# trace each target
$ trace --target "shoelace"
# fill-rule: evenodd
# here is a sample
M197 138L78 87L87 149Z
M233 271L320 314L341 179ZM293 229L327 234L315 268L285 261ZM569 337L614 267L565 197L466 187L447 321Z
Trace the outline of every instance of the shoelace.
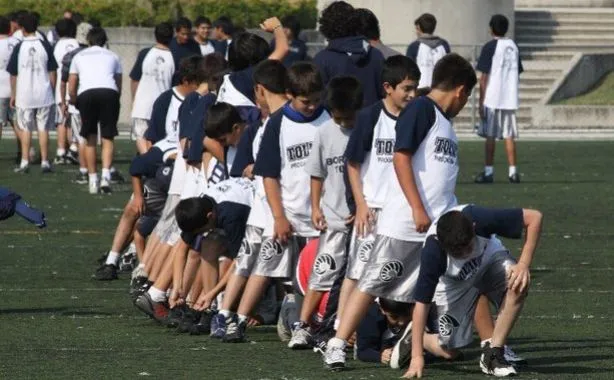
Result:
M238 324L235 322L231 322L227 324L227 327L226 332L228 335L235 334L238 332Z

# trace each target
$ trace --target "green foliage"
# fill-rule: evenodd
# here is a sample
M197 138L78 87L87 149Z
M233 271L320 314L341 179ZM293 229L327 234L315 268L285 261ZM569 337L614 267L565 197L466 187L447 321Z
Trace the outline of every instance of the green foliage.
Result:
M262 20L272 16L282 17L291 14L297 15L305 29L315 27L317 15L316 0L279 1L271 0L229 0L223 1L213 0L122 0L0 0L0 15L20 9L34 10L40 13L42 18L41 25L53 25L66 8L82 13L87 19L94 18L100 21L103 26L152 26L160 22L174 19L181 14L193 19L200 15L204 15L213 20L222 15L230 17L236 25L248 28L257 27Z

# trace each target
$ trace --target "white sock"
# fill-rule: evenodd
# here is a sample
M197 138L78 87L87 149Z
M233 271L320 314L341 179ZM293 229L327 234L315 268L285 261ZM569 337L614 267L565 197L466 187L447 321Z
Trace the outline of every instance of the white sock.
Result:
M328 341L327 346L331 347L335 347L343 349L345 349L345 348L347 344L345 341L345 340L335 337L333 337Z
M29 165L29 161L28 160L24 160L22 159L20 164L20 168L21 166L22 168L27 166Z
M69 150L75 153L78 153L78 148L76 144L72 143L69 148Z
M89 183L96 183L98 182L98 178L97 173L90 173L89 176Z
M480 347L483 348L487 343L491 343L491 338L483 340L482 340L480 344Z
M167 297L166 296L166 291L161 290L156 288L153 285L148 291L148 293L153 302L162 302L166 301Z
M41 167L50 167L50 164L48 160L42 160L41 163Z
M485 166L485 168L484 172L486 176L492 175L494 174L494 170L493 166Z
M222 309L220 311L219 309L219 314L223 315L225 319L227 319L231 317L233 313L230 310Z
M510 177L516 174L517 174L517 167L515 166L509 166L508 176L510 176Z
M138 268L143 269L145 268L145 264L143 263L139 263L137 267Z
M248 316L240 314L237 314L238 318L238 322L240 323L245 321L246 323L248 319Z
M56 154L59 157L63 157L66 153L65 149L57 149Z
M83 174L87 174L88 172L87 168L83 167L80 167L79 170L80 173Z
M337 331L340 324L340 321L337 317L334 322L334 330Z
M110 179L110 170L108 169L103 168L102 171L102 178L108 180Z
M105 264L117 266L117 262L118 264L120 254L116 252L112 251L111 250L108 254Z

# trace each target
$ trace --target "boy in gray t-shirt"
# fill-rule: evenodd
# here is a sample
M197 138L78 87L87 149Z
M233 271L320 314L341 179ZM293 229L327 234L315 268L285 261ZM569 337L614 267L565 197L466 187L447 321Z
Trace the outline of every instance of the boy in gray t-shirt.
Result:
M312 221L316 229L321 231L317 255L309 281L309 287L302 305L300 320L294 326L291 340L288 344L288 348L297 349L309 348L312 344L309 324L313 314L325 293L329 291L344 265L347 257L346 246L349 230L348 225L352 220L346 199L345 164L344 154L354 123L356 113L362 105L363 91L360 83L355 77L336 77L328 85L327 105L331 111L333 119L317 130L306 168L311 178L311 191Z

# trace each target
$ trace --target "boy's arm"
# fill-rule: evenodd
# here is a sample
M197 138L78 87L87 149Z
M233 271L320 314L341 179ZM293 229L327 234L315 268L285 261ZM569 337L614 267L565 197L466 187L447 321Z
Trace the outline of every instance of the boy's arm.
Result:
M320 204L322 191L323 179L315 176L311 176L310 188L311 192L312 223L317 230L322 231L326 229L326 223Z
M77 88L79 80L78 75L72 72L69 76L68 86L68 90L70 98L70 101L72 104L76 104L77 98Z
M486 117L484 110L484 102L486 89L488 82L489 74L483 73L482 73L479 80L479 112L481 119L485 119Z
M508 288L514 291L521 293L525 292L530 282L530 273L529 268L532 262L534 253L540 238L543 216L540 211L529 209L523 209L523 221L525 232L525 241L517 264L510 268L508 283Z
M282 202L279 178L265 177L263 180L266 196L274 218L274 233L273 238L278 240L283 245L285 245L292 234L293 229L285 214Z
M231 276L235 271L236 264L236 260L233 260L231 265L225 273L223 277L216 285L213 289L206 293L201 294L194 306L195 310L204 310L208 309L211 305L213 301L225 288Z
M186 260L189 248L189 246L183 239L179 239L175 253L172 260L173 270L172 269L173 277L173 293L169 301L171 307L184 303L188 292L182 288L184 269L186 265Z
M393 165L401 188L412 210L413 218L417 233L423 233L427 231L431 223L431 221L424 207L423 203L416 185L413 169L412 160L412 154L406 151L396 151L393 156Z
M412 318L412 355L409 367L403 377L405 378L422 377L424 366L424 361L423 350L424 344L423 340L426 323L429 314L430 304L426 304L421 302L416 302L414 308Z
M485 94L488 82L489 74L491 70L492 66L492 61L496 48L497 44L497 40L491 40L482 47L479 58L477 63L476 70L481 73L479 84L479 108L480 116L483 120L485 117L484 108L483 103L484 105Z
M15 108L16 94L16 86L17 78L15 75L11 75L10 79L11 91L10 106L11 108Z
M50 84L51 88L54 89L56 88L57 78L57 74L56 70L54 70L48 72ZM53 94L55 94L55 91L53 91ZM57 98L56 101L57 103Z
M283 27L280 21L277 17L273 17L266 20L260 25L262 29L268 32L272 32L274 34L275 46L275 50L269 55L268 59L275 60L283 60L287 54L289 49L289 45L287 37L283 29Z

